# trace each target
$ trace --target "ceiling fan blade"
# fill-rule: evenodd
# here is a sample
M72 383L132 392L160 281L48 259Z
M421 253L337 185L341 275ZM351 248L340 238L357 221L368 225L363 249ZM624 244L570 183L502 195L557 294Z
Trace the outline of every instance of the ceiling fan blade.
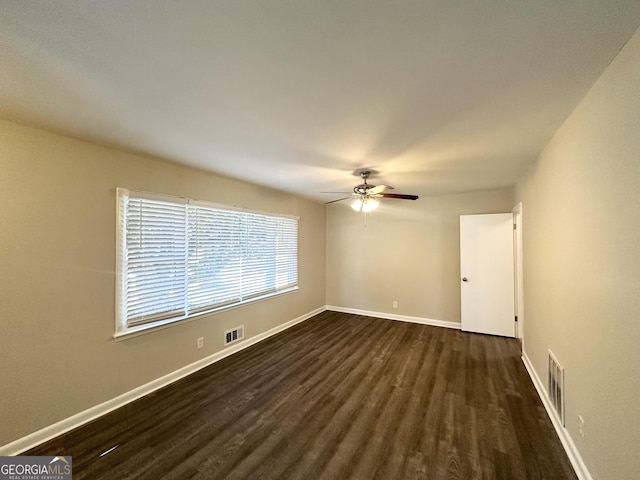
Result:
M419 198L418 195L399 194L389 193L381 193L380 196L386 198L393 198L400 199L415 200Z
M387 190L391 190L394 188L393 187L386 185L380 185L372 188L368 190L369 195L370 194L376 194L381 193Z
M326 204L324 205L335 203L344 200L352 198L350 197L344 197L339 199L323 203Z

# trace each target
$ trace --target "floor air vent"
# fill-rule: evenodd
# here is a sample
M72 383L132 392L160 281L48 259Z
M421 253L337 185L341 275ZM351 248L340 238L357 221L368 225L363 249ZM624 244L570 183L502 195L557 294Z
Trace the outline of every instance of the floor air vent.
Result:
M564 402L565 398L564 391L564 368L558 361L552 352L549 349L548 366L548 392L549 398L563 426L565 425L565 413Z
M229 344L233 343L244 338L244 325L237 327L232 329L225 332L225 346Z

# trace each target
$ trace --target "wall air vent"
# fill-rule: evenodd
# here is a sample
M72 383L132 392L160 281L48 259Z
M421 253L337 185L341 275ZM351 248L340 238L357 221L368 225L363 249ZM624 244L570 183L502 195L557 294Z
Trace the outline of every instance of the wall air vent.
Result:
M245 326L241 325L225 332L224 334L225 336L224 344L225 346L235 342L244 338L244 327Z
M548 395L552 405L557 413L562 425L565 426L565 402L564 379L564 368L558 361L552 352L549 349L548 366Z

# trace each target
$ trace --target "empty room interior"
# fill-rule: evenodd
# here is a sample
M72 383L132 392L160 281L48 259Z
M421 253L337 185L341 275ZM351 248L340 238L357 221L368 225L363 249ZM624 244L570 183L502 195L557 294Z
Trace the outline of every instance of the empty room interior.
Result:
M76 478L179 479L523 479L636 480L640 478L640 214L640 3L634 0L540 2L476 1L153 1L0 0L0 455L6 457L65 456Z

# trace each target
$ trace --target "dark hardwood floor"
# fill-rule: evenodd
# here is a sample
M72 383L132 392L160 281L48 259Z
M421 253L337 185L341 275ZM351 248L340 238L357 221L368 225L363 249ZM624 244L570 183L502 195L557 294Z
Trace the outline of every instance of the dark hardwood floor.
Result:
M576 480L575 474L520 359L517 340L465 333L460 331L331 312L323 313L71 432L30 450L27 455L72 455L74 479L386 479L506 479Z

